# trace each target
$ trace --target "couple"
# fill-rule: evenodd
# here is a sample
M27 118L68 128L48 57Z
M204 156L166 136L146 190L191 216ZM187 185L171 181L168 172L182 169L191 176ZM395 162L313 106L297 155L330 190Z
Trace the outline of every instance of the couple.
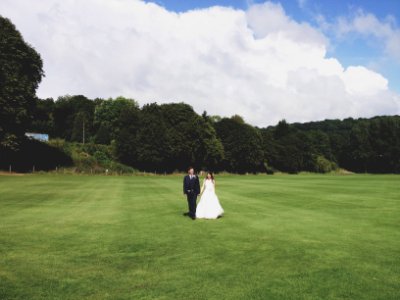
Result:
M215 182L213 174L209 171L204 181L201 190L198 176L194 174L194 170L191 166L188 171L188 175L185 176L183 182L183 192L187 197L188 204L189 208L189 212L185 213L184 215L188 216L194 220L197 218L214 219L218 218L222 215L224 211L220 204L217 196L215 193ZM201 195L200 200L196 208L197 195Z

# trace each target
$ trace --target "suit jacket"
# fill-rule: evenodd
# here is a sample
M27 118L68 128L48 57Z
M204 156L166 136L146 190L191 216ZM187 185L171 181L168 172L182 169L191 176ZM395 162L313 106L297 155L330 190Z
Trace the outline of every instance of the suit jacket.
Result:
M193 177L191 180L189 175L187 175L184 177L183 184L183 193L186 194L193 193L196 195L200 194L200 184L199 179L197 175L193 175Z

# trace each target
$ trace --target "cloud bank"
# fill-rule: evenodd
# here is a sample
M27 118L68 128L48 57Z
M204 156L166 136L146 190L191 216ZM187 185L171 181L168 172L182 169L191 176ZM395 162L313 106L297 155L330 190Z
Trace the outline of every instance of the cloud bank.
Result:
M287 15L281 5L269 2L251 5L246 11L225 7L213 7L180 13L171 12L156 4L133 0L66 0L62 1L48 0L37 1L33 6L26 0L1 0L0 13L14 22L27 41L42 54L46 76L38 89L38 95L43 98L71 94L83 94L89 97L113 97L121 95L137 99L140 104L155 102L161 103L182 101L191 104L199 114L204 110L211 114L226 116L240 114L250 123L260 126L271 125L284 118L291 122L317 120L326 118L367 117L376 115L400 113L400 96L388 89L388 81L380 74L361 66L351 66L344 68L337 59L327 56L328 39L317 29L306 23L298 23Z

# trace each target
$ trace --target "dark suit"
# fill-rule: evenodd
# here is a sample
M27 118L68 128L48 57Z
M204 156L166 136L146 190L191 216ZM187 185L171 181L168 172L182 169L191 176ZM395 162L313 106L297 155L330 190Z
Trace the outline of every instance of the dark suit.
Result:
M193 218L195 217L196 213L196 203L197 197L200 193L200 185L198 176L194 175L193 175L191 180L189 175L184 176L183 185L183 193L187 195L187 198L189 210L189 216Z

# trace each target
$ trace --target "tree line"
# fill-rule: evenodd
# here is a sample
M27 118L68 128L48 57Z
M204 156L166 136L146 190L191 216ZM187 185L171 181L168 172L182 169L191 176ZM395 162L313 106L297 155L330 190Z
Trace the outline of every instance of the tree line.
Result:
M37 100L29 130L49 133L52 138L61 138L67 141L83 142L84 134L87 143L113 145L116 159L122 163L142 170L164 172L183 171L190 165L199 168L240 173L253 172L271 172L280 171L294 173L302 171L319 172L329 172L340 167L355 172L388 173L400 173L400 116L383 116L366 119L327 120L316 122L288 124L284 119L275 126L260 128L248 124L238 115L230 117L210 116L205 112L201 115L197 114L189 104L180 103L159 104L155 103L147 104L140 108L136 100L120 97L113 99L91 99L81 96L61 96L55 101L51 99Z
M106 156L124 165L145 171L158 172L184 171L190 165L198 169L242 173L273 172L280 171L292 173L307 171L324 173L340 168L356 172L387 173L400 173L400 116L383 116L366 119L329 120L314 122L289 124L284 119L274 126L259 128L247 123L238 114L231 117L209 116L206 111L200 115L187 103L149 104L140 107L136 100L123 97L104 99L90 99L82 95L65 95L56 99L39 99L36 95L36 90L44 74L40 55L28 44L10 21L0 15L0 167L5 168L10 164L28 165L36 157L45 157L47 169L63 164L71 164L70 154L52 145L32 141L24 137L25 132L48 133L52 139L60 139L68 142L102 146L80 147L79 153L85 153L86 149L95 149L92 154L100 158ZM104 153L98 149L107 149Z

